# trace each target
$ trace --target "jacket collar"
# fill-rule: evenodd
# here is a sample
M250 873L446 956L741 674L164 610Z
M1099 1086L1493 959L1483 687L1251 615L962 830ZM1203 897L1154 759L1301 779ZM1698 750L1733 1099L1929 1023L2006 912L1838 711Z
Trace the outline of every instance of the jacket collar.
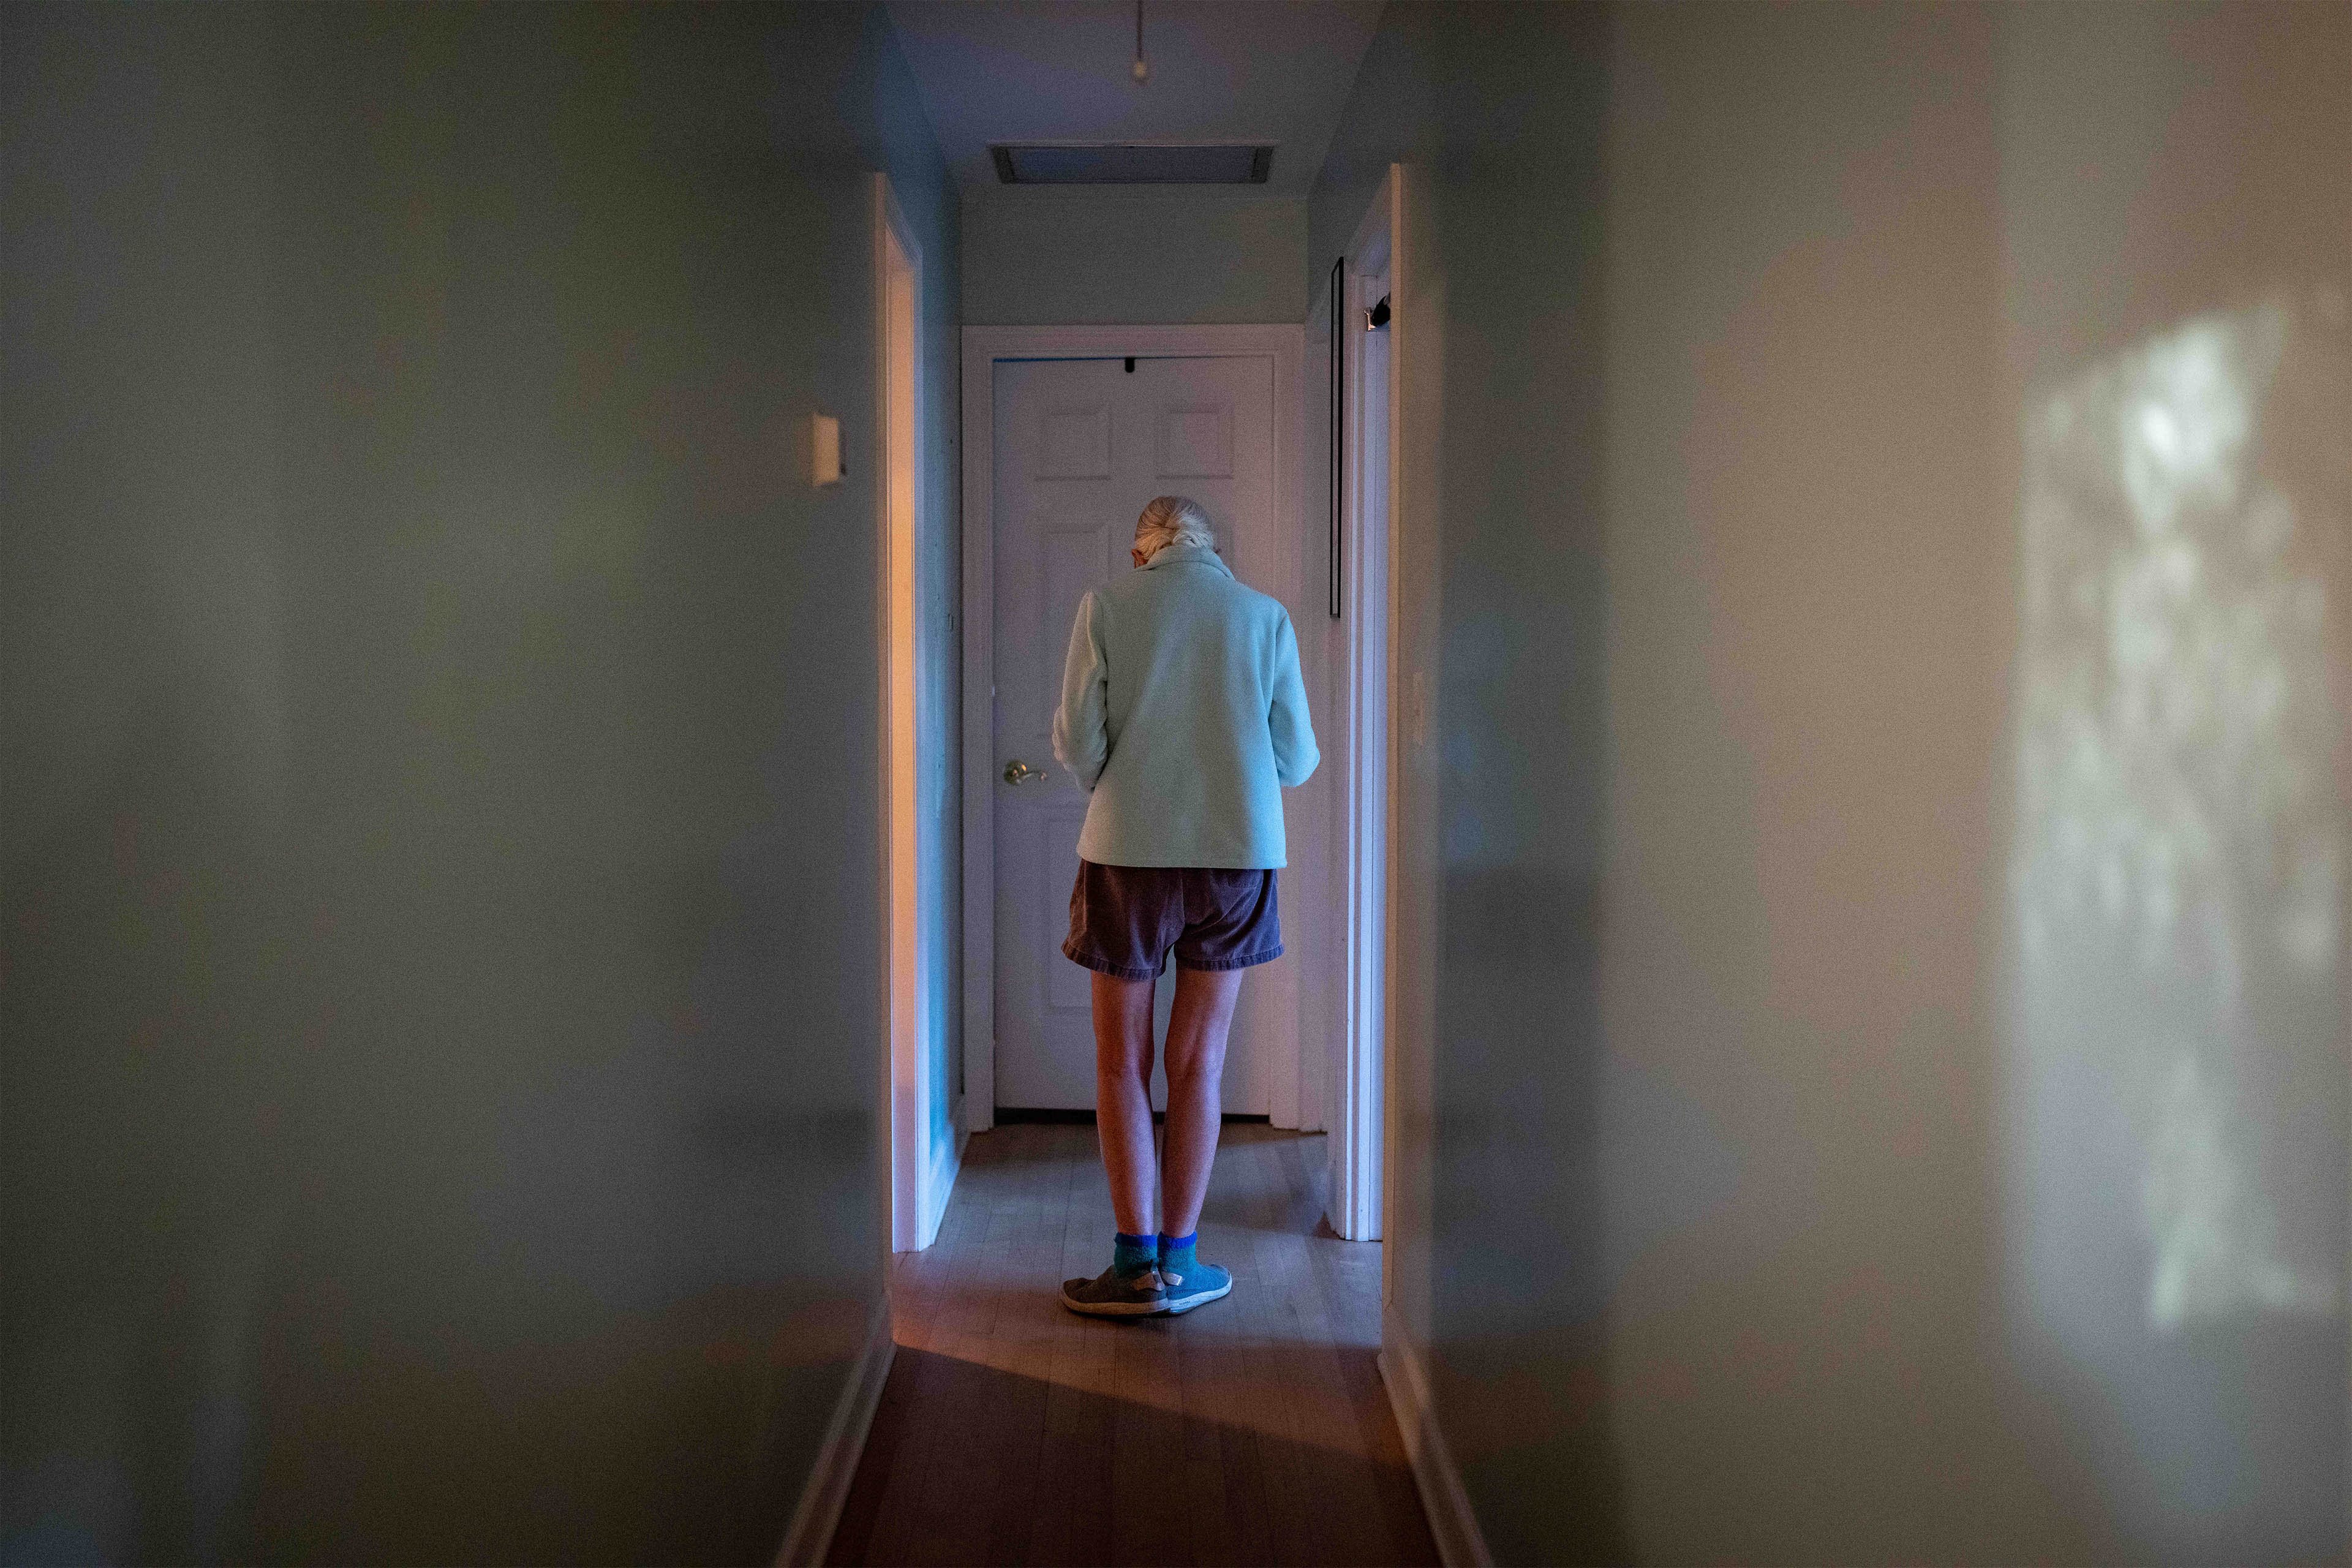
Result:
M1230 568L1213 550L1204 546L1186 544L1172 544L1164 547L1155 553L1143 569L1147 571L1157 570L1164 564L1192 563L1203 563L1230 577L1232 574Z

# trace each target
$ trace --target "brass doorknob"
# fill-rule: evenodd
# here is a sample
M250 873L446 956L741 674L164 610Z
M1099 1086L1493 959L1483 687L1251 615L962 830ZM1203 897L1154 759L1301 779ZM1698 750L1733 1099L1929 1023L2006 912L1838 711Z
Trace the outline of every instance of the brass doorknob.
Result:
M1006 765L1003 776L1007 784L1016 785L1034 780L1043 780L1047 776L1043 771L1031 768L1024 761L1015 760Z

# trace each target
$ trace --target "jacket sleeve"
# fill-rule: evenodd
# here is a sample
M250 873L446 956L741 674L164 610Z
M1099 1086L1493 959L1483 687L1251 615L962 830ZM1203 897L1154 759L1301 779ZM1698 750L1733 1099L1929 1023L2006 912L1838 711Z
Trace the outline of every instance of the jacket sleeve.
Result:
M1304 784L1320 762L1300 672L1294 628L1286 611L1276 627L1274 668L1267 718L1278 782L1285 788Z
M1090 591L1083 597L1072 631L1067 651L1061 696L1051 732L1055 757L1072 774L1082 790L1092 792L1107 762L1109 750L1107 719L1108 669L1102 624L1104 610L1096 594Z

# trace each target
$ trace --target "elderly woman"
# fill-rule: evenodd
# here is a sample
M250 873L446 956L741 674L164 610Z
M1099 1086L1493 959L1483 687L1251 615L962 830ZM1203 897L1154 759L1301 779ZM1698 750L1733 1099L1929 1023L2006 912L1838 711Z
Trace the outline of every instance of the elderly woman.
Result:
M1097 1058L1098 1135L1118 1226L1111 1264L1097 1279L1066 1281L1062 1300L1079 1313L1126 1316L1181 1312L1231 1292L1229 1270L1197 1259L1196 1231L1221 1126L1221 1079L1229 1029L1244 970L1281 954L1276 871L1286 863L1280 788L1304 784L1318 763L1288 614L1276 600L1238 584L1218 554L1209 519L1194 500L1162 496L1145 506L1135 531L1132 575L1086 595L1073 628L1054 734L1055 753L1089 795L1065 954L1090 970ZM1152 1228L1152 986L1172 951L1178 972L1165 1047L1169 1098L1158 1228Z

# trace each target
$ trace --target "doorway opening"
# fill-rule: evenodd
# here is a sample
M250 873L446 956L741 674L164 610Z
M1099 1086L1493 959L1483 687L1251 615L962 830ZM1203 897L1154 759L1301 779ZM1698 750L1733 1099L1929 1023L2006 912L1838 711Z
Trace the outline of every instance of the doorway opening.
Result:
M1301 635L1302 667L1320 657L1318 579L1302 542L1303 325L968 327L963 331L965 722L965 1121L975 1131L993 1126L996 1110L1089 1110L1094 1102L1090 983L1060 952L1086 798L1053 763L1048 734L1075 611L1083 594L1126 569L1134 517L1154 494L1192 494L1211 511L1225 559L1241 580L1285 602ZM1276 1128L1321 1129L1322 1052L1302 1050L1303 990L1319 983L1328 900L1306 897L1283 910L1287 955L1255 972L1243 992L1227 1057L1225 1111L1267 1117ZM1328 885L1328 783L1320 777L1286 799L1291 868L1286 878L1318 890ZM1319 672L1305 670L1313 704Z
M1284 876L1286 957L1252 977L1229 1058L1226 1112L1266 1116L1274 1127L1329 1131L1327 1194L1332 1229L1350 1241L1382 1237L1387 1137L1382 1023L1387 1008L1391 527L1396 390L1388 328L1367 315L1390 291L1398 183L1391 174L1329 288L1340 289L1337 318L1318 300L1315 350L1338 356L1309 372L1307 334L1297 327L972 327L964 330L965 1123L975 1131L994 1125L998 1110L1083 1110L1093 1105L1091 1024L1085 975L1056 951L1084 804L1052 765L1045 738L1076 595L1124 565L1126 521L1151 493L1203 491L1239 575L1290 607L1326 764L1306 787L1285 793L1290 864ZM1246 481L1244 401L1220 389L1218 365L1271 375L1269 499L1235 513L1216 486ZM1323 471L1326 432L1306 394L1327 385L1340 405L1330 428L1339 509L1327 533L1323 507L1306 505L1307 473Z

